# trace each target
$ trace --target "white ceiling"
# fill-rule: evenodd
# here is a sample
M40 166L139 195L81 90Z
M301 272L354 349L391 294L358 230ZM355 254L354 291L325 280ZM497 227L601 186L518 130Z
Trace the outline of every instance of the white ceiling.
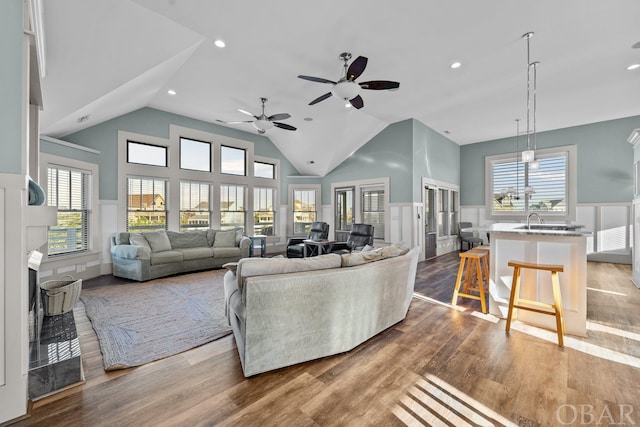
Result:
M267 97L266 115L285 112L293 117L282 122L299 128L294 132L274 128L266 134L302 175L325 175L389 124L413 117L460 145L515 135L515 118L526 122L526 43L520 36L532 30L531 59L538 61L537 132L636 115L640 115L640 70L626 71L628 65L640 62L640 26L640 1L636 0L503 0L323 1L278 0L274 1L146 0L57 0L44 3L46 74L42 82L44 109L41 115L41 134L57 138L146 106L210 122L251 119L237 109L260 113L259 97ZM344 51L370 58L367 68L357 81L392 80L401 82L399 91L361 91L365 106L360 110L343 108L344 103L333 97L311 107L306 104L331 89L329 85L297 79L299 73L337 81L343 66L337 55ZM224 125L255 133L252 124ZM222 50L212 44L219 37L228 45ZM455 60L463 63L456 71L448 67ZM167 95L167 89L175 89L177 96ZM87 115L90 119L79 124L78 118Z

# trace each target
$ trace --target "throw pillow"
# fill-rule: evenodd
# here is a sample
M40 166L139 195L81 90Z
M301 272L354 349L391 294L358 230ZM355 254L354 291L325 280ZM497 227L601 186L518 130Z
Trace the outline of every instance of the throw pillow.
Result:
M215 239L216 232L217 230L212 229L208 229L206 233L207 241L209 246L213 246Z
M236 230L230 230L228 231L216 231L213 247L233 247L237 246L236 243Z
M150 250L151 250L151 248L149 244L144 235L143 235L139 233L130 233L129 238L129 240L130 244L144 247Z
M155 232L149 232L144 234L144 236L147 240L151 248L152 252L157 252L168 251L172 249L169 239L165 231L157 231Z

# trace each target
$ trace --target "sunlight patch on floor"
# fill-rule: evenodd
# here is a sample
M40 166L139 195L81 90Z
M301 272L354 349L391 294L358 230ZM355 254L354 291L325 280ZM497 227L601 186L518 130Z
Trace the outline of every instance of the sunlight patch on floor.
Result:
M413 297L418 299L436 304L440 305L457 310L458 311L462 312L466 311L466 309L462 307L458 306L454 306L448 303L445 303L432 298L428 297L414 291L413 296Z
M564 346L573 350L579 351L595 357L597 357L636 368L640 368L640 358L632 356L607 348L574 338L564 334ZM542 329L516 321L511 324L511 329L551 342L557 345L557 332Z
M605 293L613 295L627 297L628 295L623 293L601 289L589 287L585 288L590 291L593 291Z
M428 374L423 378L418 380L392 409L393 414L407 426L422 426L426 424L434 426L494 426L498 425L507 426L516 426L516 424L444 381L433 375Z
M587 321L586 328L589 330L607 333L625 338L631 339L636 341L640 341L640 334L631 332L608 326L595 322Z

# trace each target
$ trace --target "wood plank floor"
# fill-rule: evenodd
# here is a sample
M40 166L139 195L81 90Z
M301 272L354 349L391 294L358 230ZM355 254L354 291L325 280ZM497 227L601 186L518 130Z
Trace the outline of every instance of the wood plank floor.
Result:
M631 282L631 266L601 263L588 263L588 338L566 337L566 348L557 347L555 332L529 328L516 322L509 336L504 331L504 321L479 314L479 301L459 300L464 312L449 307L458 261L457 252L419 263L415 291L431 299L414 298L407 319L349 352L247 378L242 375L234 340L231 336L169 358L127 370L104 372L97 339L80 303L76 311L86 383L35 403L28 418L15 422L15 426L273 426L520 425L524 426L640 424L640 292Z

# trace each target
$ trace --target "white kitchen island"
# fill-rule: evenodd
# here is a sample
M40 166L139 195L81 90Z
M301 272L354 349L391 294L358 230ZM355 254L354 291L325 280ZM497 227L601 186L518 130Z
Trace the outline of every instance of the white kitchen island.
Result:
M586 239L592 232L580 231L581 226L569 226L558 224L532 224L528 230L526 224L498 223L490 225L486 230L490 235L491 254L489 310L491 314L501 317L507 316L512 279L513 269L507 265L510 260L544 264L563 265L564 271L559 276L566 333L579 336L586 336L586 290L587 278ZM550 272L526 269L522 270L521 297L552 304L553 297ZM517 319L525 323L556 331L555 317L527 311L516 310Z

